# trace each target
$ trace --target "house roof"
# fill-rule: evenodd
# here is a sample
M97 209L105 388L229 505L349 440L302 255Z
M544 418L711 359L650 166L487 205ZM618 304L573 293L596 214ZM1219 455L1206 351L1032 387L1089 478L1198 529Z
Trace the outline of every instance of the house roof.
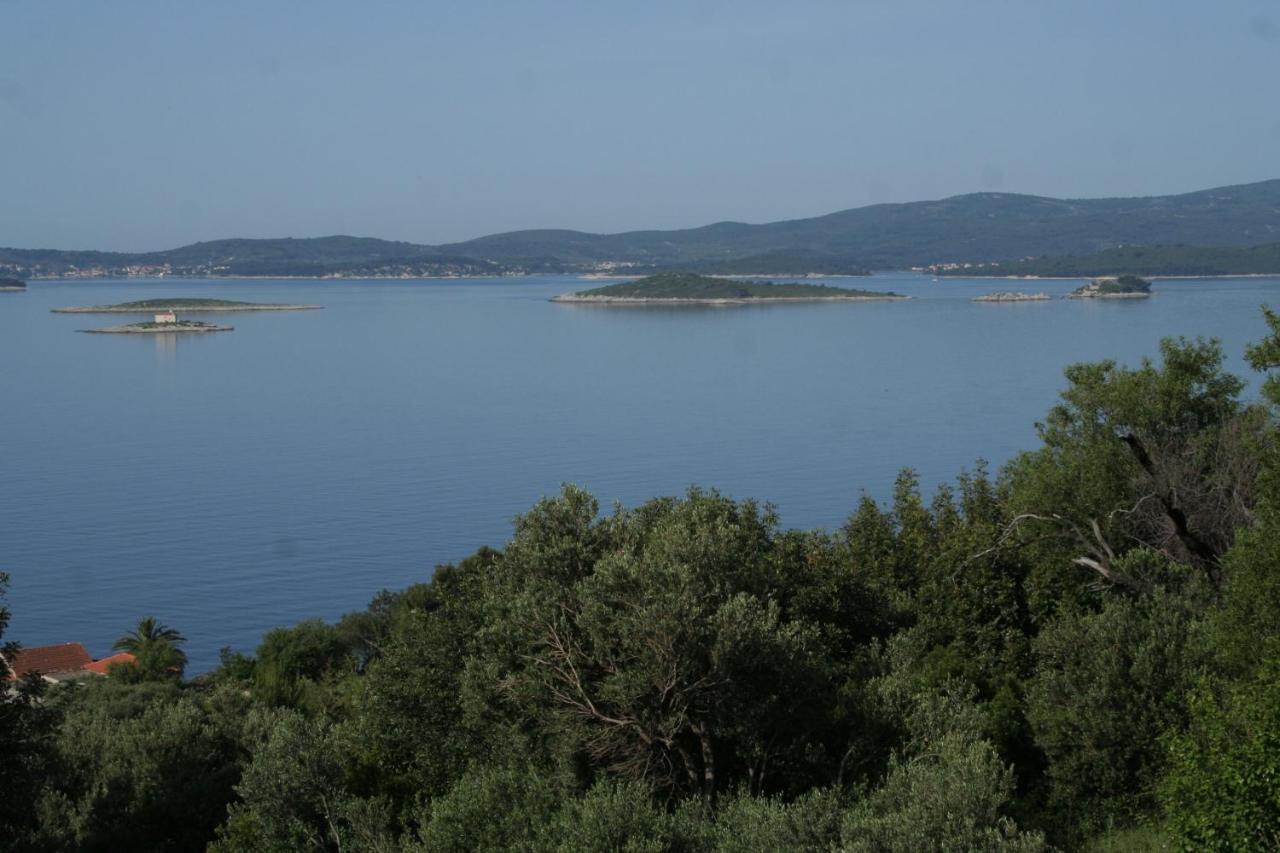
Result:
M12 678L20 678L29 673L49 674L80 671L93 661L81 643L64 643L46 646L23 648L11 656L5 656Z
M123 664L128 663L134 663L136 660L135 656L127 652L120 652L110 656L84 665L83 669L90 672L105 675L109 666L119 663Z

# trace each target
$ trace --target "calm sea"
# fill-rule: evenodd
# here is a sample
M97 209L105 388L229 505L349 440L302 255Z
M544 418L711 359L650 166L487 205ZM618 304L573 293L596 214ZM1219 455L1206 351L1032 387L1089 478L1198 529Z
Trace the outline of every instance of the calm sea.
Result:
M512 517L568 481L589 487L605 507L683 491L691 483L774 502L787 526L838 527L863 494L885 497L900 466L913 466L930 487L984 458L995 466L1035 443L1034 423L1053 404L1066 364L1109 357L1134 364L1167 335L1218 336L1241 374L1243 346L1265 334L1259 304L1280 302L1280 279L1160 281L1151 300L975 304L969 298L1011 284L888 274L843 283L911 294L913 302L665 309L551 305L549 296L592 285L569 277L452 281L114 281L33 283L26 294L0 294L0 565L12 575L10 637L29 645L78 640L99 656L142 615L152 614L186 634L194 673L212 666L222 645L250 651L267 628L314 616L330 619L363 606L375 592L428 579L433 566L506 541ZM324 311L222 315L237 330L203 337L84 336L75 330L127 321L119 316L54 315L50 307L189 296L324 304ZM1078 281L1014 285L1064 294Z

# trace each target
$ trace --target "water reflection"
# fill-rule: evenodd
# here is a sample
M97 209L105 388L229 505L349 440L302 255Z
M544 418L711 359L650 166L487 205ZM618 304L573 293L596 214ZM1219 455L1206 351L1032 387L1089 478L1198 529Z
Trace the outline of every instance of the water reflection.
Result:
M170 365L176 362L177 341L178 335L175 333L163 333L152 335L155 339L155 344L157 363L165 365Z

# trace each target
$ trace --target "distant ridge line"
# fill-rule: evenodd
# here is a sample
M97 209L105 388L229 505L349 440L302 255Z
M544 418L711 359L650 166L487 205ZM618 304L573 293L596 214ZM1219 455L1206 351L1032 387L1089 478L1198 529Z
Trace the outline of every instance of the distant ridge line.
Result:
M434 245L339 235L314 238L228 239L204 241L168 250L141 253L0 248L0 274L31 278L101 274L197 276L456 276L595 271L633 267L640 271L683 269L713 274L822 272L849 274L873 269L918 267L950 263L1000 263L1062 256L1089 255L1130 246L1244 248L1280 243L1280 178L1164 196L1059 199L1025 194L978 192L929 201L875 204L807 218L756 224L725 221L694 228L597 234L566 229L530 229L489 235L462 242Z

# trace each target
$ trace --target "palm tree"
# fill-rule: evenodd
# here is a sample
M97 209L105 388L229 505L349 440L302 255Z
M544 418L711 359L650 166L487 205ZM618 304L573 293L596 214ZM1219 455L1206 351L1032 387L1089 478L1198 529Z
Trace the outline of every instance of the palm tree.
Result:
M138 668L153 676L180 675L187 662L187 657L179 646L186 640L177 630L162 624L154 617L148 616L140 619L134 630L119 638L112 647L116 650L127 652L135 656Z

